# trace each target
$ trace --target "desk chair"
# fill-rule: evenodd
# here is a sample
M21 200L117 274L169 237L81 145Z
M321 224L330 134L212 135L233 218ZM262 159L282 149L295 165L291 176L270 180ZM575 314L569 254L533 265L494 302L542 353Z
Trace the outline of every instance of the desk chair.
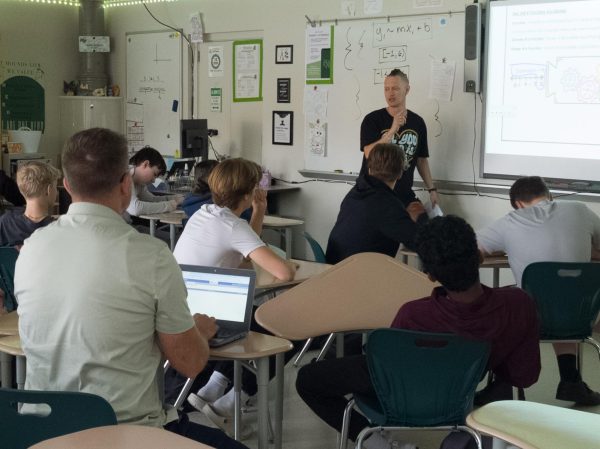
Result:
M352 411L355 405L374 427L363 428L357 439L357 449L361 449L364 439L372 433L381 429L396 430L424 429L452 431L459 430L467 432L473 436L479 449L483 448L479 433L464 425L466 417L472 408L475 389L485 370L489 353L489 346L485 342L466 339L455 335L419 332L397 329L377 329L369 336L366 353L369 371L377 398L355 395L346 408L344 415L339 449L346 449L349 424Z
M581 373L582 351L582 343L587 343L593 346L600 356L600 345L592 336L592 331L600 310L600 264L591 262L583 263L549 262L538 262L527 265L522 278L522 288L532 296L536 303L541 322L540 337L541 341L550 343L565 342L578 343L578 369Z
M14 449L25 449L38 442L58 436L94 427L117 424L116 415L108 402L99 396L87 393L75 392L56 392L15 390L1 388L0 393L0 436L3 447ZM48 404L51 409L49 415L33 414L22 414L17 411L18 403L29 404Z
M14 277L16 261L19 252L13 247L0 247L0 287L4 293L4 304L7 311L10 312L17 308L17 303L14 294Z

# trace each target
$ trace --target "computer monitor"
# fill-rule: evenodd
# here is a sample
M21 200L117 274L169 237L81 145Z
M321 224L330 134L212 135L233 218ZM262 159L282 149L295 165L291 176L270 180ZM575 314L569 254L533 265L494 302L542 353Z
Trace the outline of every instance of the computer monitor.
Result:
M180 121L181 151L182 158L200 158L204 160L208 159L208 136L207 119L187 119Z

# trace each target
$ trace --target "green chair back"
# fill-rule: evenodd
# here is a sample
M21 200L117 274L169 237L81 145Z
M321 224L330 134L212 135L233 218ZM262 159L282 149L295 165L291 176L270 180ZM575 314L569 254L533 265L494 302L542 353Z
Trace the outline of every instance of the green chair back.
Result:
M53 392L26 390L16 390L1 388L0 393L0 447L15 449L25 449L43 440L90 428L117 424L116 416L110 404L99 396L87 393L75 392ZM17 403L30 404L48 404L51 408L49 415L18 413L17 408Z
M326 263L325 254L321 246L308 232L304 232L303 234L310 246L314 256L315 262L322 263Z
M522 278L522 288L528 292L536 302L541 324L541 338L545 340L572 339L583 339L591 335L593 326L600 310L600 264L590 262L584 263L539 262L527 265Z
M17 308L17 303L14 294L14 278L15 268L18 252L14 247L0 247L0 289L2 289L4 293L4 304L7 311L10 312Z
M375 404L355 395L355 400L359 408L373 424L381 426L428 427L464 424L467 415L471 411L475 389L481 379L486 368L489 351L489 346L486 342L466 339L455 335L419 332L397 329L376 329L369 337L366 351L370 375L376 392L379 404Z

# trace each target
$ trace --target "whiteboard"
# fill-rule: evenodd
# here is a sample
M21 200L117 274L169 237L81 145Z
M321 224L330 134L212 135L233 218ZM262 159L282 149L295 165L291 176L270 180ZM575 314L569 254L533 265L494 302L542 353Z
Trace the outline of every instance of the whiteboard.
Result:
M126 33L127 45L127 76L126 131L130 151L135 151L148 144L166 155L174 155L180 146L179 127L183 107L182 100L182 49L181 34L172 30L135 33Z
M423 117L427 126L431 168L435 179L461 181L473 181L471 158L473 148L474 108L477 100L477 116L481 108L480 100L471 93L464 93L462 88L464 63L464 12L449 14L438 14L357 21L340 22L335 28L334 47L334 84L329 87L327 110L327 145L325 157L313 156L306 144L304 150L306 170L359 172L363 155L360 151L360 125L365 115L372 111L386 106L383 90L383 79L394 68L400 68L408 74L410 82L410 91L407 98L407 108ZM431 61L455 62L456 67L451 101L430 99Z

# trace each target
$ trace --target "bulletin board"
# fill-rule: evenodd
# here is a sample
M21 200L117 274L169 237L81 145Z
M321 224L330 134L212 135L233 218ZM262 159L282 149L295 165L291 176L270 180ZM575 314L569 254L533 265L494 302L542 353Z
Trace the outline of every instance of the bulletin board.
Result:
M179 130L183 107L182 83L182 33L171 30L134 33L126 33L127 45L127 56L126 125L129 150L134 151L146 145L150 145L165 155L175 155L180 146Z

